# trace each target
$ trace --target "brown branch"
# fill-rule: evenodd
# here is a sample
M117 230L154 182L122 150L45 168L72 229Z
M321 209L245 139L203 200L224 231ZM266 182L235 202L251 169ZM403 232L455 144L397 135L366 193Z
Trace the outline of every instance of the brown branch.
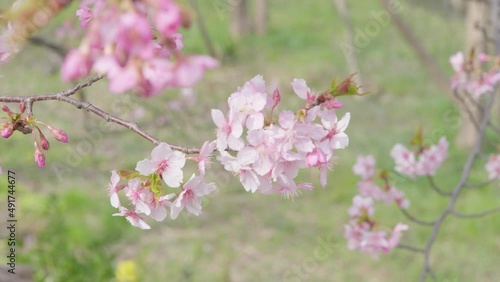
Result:
M462 218L470 219L475 218L479 218L484 217L491 214L495 213L500 212L500 207L498 207L493 209L492 209L484 211L484 212L468 214L464 213L460 213L453 210L450 211L450 214L452 214L457 217Z
M425 250L422 248L415 247L410 245L403 244L399 244L398 246L397 244L397 248L406 250L417 253L425 253Z
M436 61L429 53L421 43L421 41L413 31L409 25L403 20L398 13L391 14L393 22L403 39L407 44L409 48L413 49L419 60L428 72L430 77L436 84L440 88L442 92L446 93L453 101L454 99L450 92L449 81L448 77L439 66L435 63ZM386 9L389 9L390 1L388 0L380 0L381 5Z
M424 262L424 266L421 273L420 281L423 282L425 281L428 273L430 273L430 253L433 245L437 237L437 235L444 221L448 215L453 213L453 210L460 194L466 186L466 182L472 170L473 164L480 154L485 135L486 128L490 119L491 109L495 99L495 93L491 93L488 101L485 107L485 113L481 122L478 139L463 168L460 180L454 189L450 200L446 208L435 222L432 233L425 247Z
M442 196L451 196L452 194L451 192L447 192L439 188L439 187L435 182L433 177L431 176L427 176L427 178L432 189Z
M474 189L482 188L491 184L495 182L496 180L494 179L493 179L480 183L474 183L476 184L469 183L465 184L466 188L476 188Z
M99 75L79 84L68 90L56 93L34 96L0 96L0 102L13 103L19 103L23 102L26 103L28 114L32 114L32 107L35 102L44 101L61 101L72 105L79 109L83 109L96 115L108 122L112 122L128 129L136 133L142 137L156 145L161 144L160 140L140 129L137 124L125 120L112 115L86 101L82 101L69 97L76 93L81 89L89 86L103 78L103 76ZM201 149L169 144L172 149L183 152L187 154L196 154L200 152Z
M435 221L425 221L418 218L412 215L406 210L402 208L400 208L400 210L403 214L406 217L411 221L421 225L428 226L433 226L435 223Z

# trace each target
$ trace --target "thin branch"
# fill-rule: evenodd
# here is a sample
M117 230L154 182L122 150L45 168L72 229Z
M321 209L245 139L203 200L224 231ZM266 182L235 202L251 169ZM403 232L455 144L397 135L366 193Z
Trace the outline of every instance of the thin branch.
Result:
M431 221L426 221L419 219L412 215L406 210L402 208L400 208L400 210L409 220L421 225L428 226L432 226L436 223L434 221L430 222Z
M136 133L156 145L161 144L160 140L140 129L137 124L125 120L112 115L86 101L82 101L69 97L76 93L81 89L89 86L103 78L103 76L99 75L79 84L68 90L56 93L34 96L0 96L0 102L17 103L26 102L28 113L31 113L32 109L33 103L41 101L53 101L55 100L67 103L72 105L79 109L84 109L102 118L108 122L112 122L128 129ZM187 154L198 154L201 149L169 144L172 149L183 152Z
M447 192L439 188L439 187L435 182L433 177L431 176L427 176L427 178L432 189L442 196L451 196L452 194L451 192Z
M44 38L37 36L32 36L29 40L29 42L35 45L43 47L49 49L60 57L63 58L67 55L68 51L65 47L54 43L49 41Z
M406 250L417 253L425 253L425 250L422 248L415 247L410 245L402 244L400 244L396 247L398 248Z
M457 101L462 105L466 112L469 118L474 125L475 129L479 132L480 128L478 121L477 121L475 116L472 112L470 108L468 106L466 102L460 95L458 92L459 91L454 90L453 93L456 98Z
M457 217L461 218L465 218L469 219L474 218L478 218L485 217L485 216L499 212L500 212L500 207L498 207L493 209L492 209L484 211L485 212L475 213L469 214L456 212L455 210L451 210L450 213Z
M487 186L495 182L496 180L494 179L493 179L480 183L473 183L475 184L469 183L465 184L465 187L468 188L473 188L477 189L478 188L482 188Z
M430 252L435 241L438 233L446 217L453 212L454 207L460 194L466 186L466 183L472 170L473 164L480 154L484 140L486 128L490 119L491 109L495 99L495 93L490 93L490 97L485 107L485 112L479 128L479 135L475 145L466 162L463 168L460 180L455 187L448 205L439 217L434 225L432 233L425 247L424 262L424 266L421 273L420 282L425 282L427 275L430 271Z

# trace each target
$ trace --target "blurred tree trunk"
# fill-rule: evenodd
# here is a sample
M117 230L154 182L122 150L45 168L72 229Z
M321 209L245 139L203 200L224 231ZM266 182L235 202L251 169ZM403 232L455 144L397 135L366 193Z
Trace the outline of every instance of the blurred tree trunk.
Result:
M347 42L349 46L355 46L354 37L354 30L352 22L348 10L345 0L334 0L334 4L343 22L346 32L346 36ZM353 48L347 52L344 52L349 68L350 74L356 73L354 80L358 86L360 86L359 90L360 94L364 92L363 87L365 86L363 83L361 72L355 52Z
M250 32L250 23L248 15L248 0L239 0L237 1L233 1L232 0L233 4L231 12L230 31L232 36L236 38L242 37Z
M268 1L266 0L255 0L255 30L258 35L260 35L265 34L267 29L268 13Z
M467 52L473 48L474 48L476 54L488 51L487 40L486 34L490 34L490 16L491 14L489 2L488 0L484 0L482 1L467 1L465 25L466 37L466 48ZM481 114L478 108L469 103L465 105L458 105L459 107L461 118L461 123L456 142L457 146L463 148L472 148L478 137L478 131L474 122L470 119L470 115L477 121L481 120ZM469 114L464 107L468 107L470 114Z

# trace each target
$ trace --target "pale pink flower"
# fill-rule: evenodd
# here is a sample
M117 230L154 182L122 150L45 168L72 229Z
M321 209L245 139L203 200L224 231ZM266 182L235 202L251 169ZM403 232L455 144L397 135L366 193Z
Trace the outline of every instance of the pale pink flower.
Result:
M356 164L353 167L353 172L364 180L373 178L375 175L375 162L376 164L374 157L370 155L366 155L368 156L358 156Z
M354 218L358 218L364 215L373 216L373 215L375 211L373 204L373 199L369 197L364 197L357 195L353 198L353 203L348 212L350 216Z
M408 208L410 204L408 200L404 197L404 192L399 190L398 189L394 187L390 187L386 194L385 195L386 199L385 199L387 203L394 202L399 206L399 207L403 209L407 209Z
M373 198L375 200L383 200L387 199L385 194L376 183L371 180L363 180L359 182L358 183L358 187L360 195Z
M401 237L403 232L409 229L409 226L401 223L398 223L394 228L392 232L390 237L388 239L388 245L386 250L384 251L387 252L396 247L399 245Z
M217 146L218 150L222 152L228 148L235 150L240 150L243 148L244 144L240 138L243 132L243 128L239 116L231 111L230 110L226 118L221 111L217 109L211 109L211 115L214 122L218 128L217 133Z
M207 167L210 165L211 161L211 157L214 150L216 146L216 141L211 141L213 142L206 141L201 148L199 155L192 158L194 161L198 162L198 166L197 167L201 177L205 175L206 166Z
M117 172L113 169L109 184L108 185L108 189L110 198L110 202L113 207L117 208L120 206L120 202L118 194L118 192L124 188L124 186L118 186L118 182L120 181L120 177Z
M130 211L121 205L119 208L120 212L118 213L113 214L113 216L124 216L131 225L137 227L141 229L150 229L150 226L146 223L142 217L138 215L136 211Z
M450 57L450 62L454 70L454 71L458 73L463 71L464 69L465 58L463 52L459 52L454 55Z
M153 173L157 173L161 175L166 184L171 187L179 187L183 177L183 173L182 169L185 164L185 155L182 153L177 151L173 151L167 143L161 143L153 149L151 155L152 159L148 159L137 162L136 170L142 175L147 176Z
M336 111L327 109L320 113L322 123L324 127L329 133L323 139L323 141L329 141L323 144L328 145L326 149L323 145L321 148L326 152L330 152L336 149L343 149L347 147L349 143L349 139L345 131L349 125L350 119L350 113L346 113L339 121L335 112Z
M172 219L175 219L184 208L189 212L195 215L201 214L202 207L201 204L201 197L213 192L216 188L215 184L211 183L207 184L202 177L195 177L193 173L193 175L189 181L182 185L182 192L178 196L171 206L171 213L170 215Z
M240 113L244 120L246 127L251 130L254 129L259 129L263 127L264 123L264 116L262 113L266 105L267 99L267 95L265 92L265 85L262 76L256 76L228 98L228 103L231 110L236 113Z
M417 162L416 162L414 153L408 150L407 148L400 144L396 144L391 151L390 155L394 160L396 165L395 170L400 173L413 178L416 174L416 166Z
M152 212L149 206L149 200L146 194L151 192L146 189L142 187L141 180L140 178L135 178L128 181L128 185L124 189L125 194L127 198L131 201L132 205L134 205L137 212L142 213L148 215ZM146 198L146 201L143 199Z
M307 86L306 81L303 79L299 79L295 78L291 84L295 93L301 98L301 99L306 100L307 104L311 104L316 100L316 96L312 93L311 89Z
M173 66L171 76L171 80L167 83L172 87L189 87L191 86L201 79L205 71L219 66L219 62L215 59L209 56L201 55L187 55L185 56L179 57L177 62Z
M492 180L496 179L500 180L500 154L496 154L498 155L491 155L488 160L488 161L485 166L485 170L487 171L489 179Z
M83 28L85 28L89 26L92 20L93 16L92 10L88 7L83 5L82 4L78 10L77 9L76 16L79 18L80 22L80 26Z
M79 49L76 49L69 52L64 61L61 70L62 79L65 81L69 81L77 79L89 75L92 66L92 62L89 54Z

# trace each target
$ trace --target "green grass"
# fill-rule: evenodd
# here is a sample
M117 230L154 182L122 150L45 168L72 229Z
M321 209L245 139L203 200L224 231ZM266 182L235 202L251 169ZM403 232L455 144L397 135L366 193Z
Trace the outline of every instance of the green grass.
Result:
M99 120L58 103L35 104L36 118L69 132L70 144L53 143L47 155L47 167L39 170L32 160L32 142L29 136L16 135L0 142L2 167L16 171L18 182L20 237L24 247L19 250L20 261L34 267L36 281L111 281L118 261L133 259L140 267L141 281L214 281L288 281L294 281L292 271L300 271L304 281L417 281L424 261L420 255L397 250L376 260L368 256L347 250L342 228L348 219L347 210L356 191L356 178L350 170L358 154L374 154L382 167L392 168L389 152L395 143L407 143L418 125L422 125L429 139L435 141L442 135L453 141L457 129L452 104L438 90L393 26L381 30L358 55L367 90L377 93L361 99L343 98L346 107L340 112L351 111L352 117L349 129L350 147L340 153L334 171L329 174L329 185L304 194L293 202L278 197L245 193L238 181L215 164L209 177L218 183L218 190L205 201L203 216L181 216L178 220L152 224L153 231L141 232L128 225L123 218L112 217L106 187L111 169L133 169L136 162L148 156L152 146L140 137L113 125L106 129ZM256 74L263 74L268 84L273 83L280 87L284 100L295 98L289 84L294 77L305 78L313 89L325 90L333 77L348 76L348 68L339 45L344 38L343 26L330 0L292 2L277 0L271 2L269 32L263 36L250 35L239 40L230 39L227 26L228 10L216 10L215 1L200 1L209 31L219 53L224 55L224 65L208 74L194 89L198 95L198 102L183 112L169 111L167 103L178 95L175 90L146 101L130 95L112 95L107 92L105 82L100 82L86 93L92 103L126 118L139 103L147 112L143 118L135 120L140 126L161 139L174 143L196 146L215 136L209 109L224 106L230 93ZM500 223L493 217L467 221L450 218L445 222L432 252L432 264L439 281L494 281L500 274L495 264L498 259ZM3 93L29 95L61 90L67 87L51 69L57 69L58 59L35 47L28 47L0 71L5 77L1 81ZM463 47L462 24L460 17L406 5L402 15L409 22L440 65L450 73L447 63L448 56ZM423 180L408 181L400 185L411 200L411 213L432 221L448 202L434 193ZM500 194L494 186L484 190L464 192L457 209L473 213L499 204ZM438 184L450 190L457 181L467 153L452 147L448 162L438 173ZM372 18L370 12L382 10L375 2L351 2L350 6L355 27L363 28ZM405 243L421 247L430 234L429 228L410 224L411 228L403 237ZM406 220L393 206L379 205L376 213L381 222L391 224ZM186 32L186 50L194 52L206 52L198 31L195 27ZM325 259L315 260L315 250L319 245L318 240L331 240L334 251ZM302 173L301 178L319 186L317 171ZM474 172L474 181L484 179L485 174L479 164ZM50 36L53 26L41 33ZM298 101L290 101L288 106L298 106ZM127 106L116 108L116 100ZM84 131L84 118L90 128Z

